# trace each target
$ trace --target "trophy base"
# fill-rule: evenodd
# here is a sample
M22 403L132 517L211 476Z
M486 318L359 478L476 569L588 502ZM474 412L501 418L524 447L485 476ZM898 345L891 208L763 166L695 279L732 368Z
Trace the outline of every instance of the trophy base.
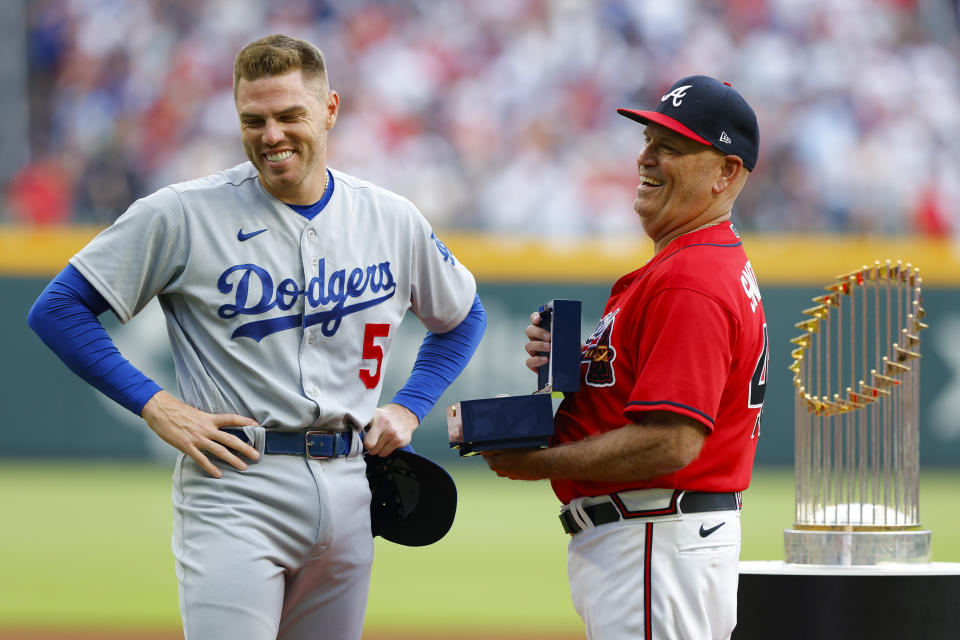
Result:
M920 564L931 562L931 532L926 530L864 531L818 530L786 529L784 533L786 564L854 566L863 566L893 563Z

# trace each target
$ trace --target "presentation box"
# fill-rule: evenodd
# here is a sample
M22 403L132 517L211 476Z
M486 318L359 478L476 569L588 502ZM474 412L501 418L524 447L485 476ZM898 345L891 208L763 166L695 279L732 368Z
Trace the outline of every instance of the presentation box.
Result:
M448 439L451 448L457 448L460 456L468 456L485 451L548 446L550 437L554 434L552 396L554 392L572 393L580 389L580 326L581 302L573 300L553 300L540 307L540 326L551 331L551 351L545 354L550 361L538 370L538 390L532 394L512 396L506 395L486 399L463 400L447 408Z

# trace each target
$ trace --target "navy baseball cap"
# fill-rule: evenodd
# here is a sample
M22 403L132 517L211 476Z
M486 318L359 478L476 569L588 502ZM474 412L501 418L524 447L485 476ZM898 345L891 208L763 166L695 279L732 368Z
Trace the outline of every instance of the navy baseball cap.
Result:
M454 521L457 504L457 492L455 482L442 467L428 458L418 454L408 445L394 451L386 457L365 454L366 472L372 495L370 507L372 534L395 543L408 546L425 546L440 540L450 529Z
M662 98L653 110L616 109L619 114L644 124L656 123L700 143L714 147L726 155L734 155L741 158L745 167L752 172L757 162L759 143L759 131L755 113L743 97L729 84L707 76L695 75L678 80Z

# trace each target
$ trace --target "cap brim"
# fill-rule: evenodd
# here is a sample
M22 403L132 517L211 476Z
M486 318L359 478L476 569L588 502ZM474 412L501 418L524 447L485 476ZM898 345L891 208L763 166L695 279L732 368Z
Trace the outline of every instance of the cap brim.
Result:
M659 112L618 108L617 111L619 114L643 124L654 123L663 126L688 138L705 145L712 146L712 143L700 136L690 129L678 121Z
M415 453L409 446L394 451L387 458L366 454L367 474L371 489L371 517L372 533L392 542L408 546L426 546L439 540L450 530L455 517L457 502L457 493L454 481L442 467L429 459Z

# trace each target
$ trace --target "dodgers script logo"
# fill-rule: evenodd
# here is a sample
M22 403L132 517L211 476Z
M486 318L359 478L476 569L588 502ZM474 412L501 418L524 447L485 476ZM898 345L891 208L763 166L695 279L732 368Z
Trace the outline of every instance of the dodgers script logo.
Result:
M254 264L234 265L225 270L218 279L217 286L221 293L234 295L233 303L220 306L217 313L221 318L229 319L242 315L260 315L276 308L283 310L291 309L300 297L304 297L306 310L334 304L331 308L311 313L300 313L249 322L237 327L230 338L248 337L258 342L269 335L283 330L320 324L322 334L330 338L337 333L343 317L380 304L393 297L397 287L388 262L353 268L348 274L346 269L338 269L327 276L325 259L320 259L317 273L303 290L293 278L286 278L274 285L274 278L266 269ZM368 292L374 296L352 304L346 302L363 297Z

